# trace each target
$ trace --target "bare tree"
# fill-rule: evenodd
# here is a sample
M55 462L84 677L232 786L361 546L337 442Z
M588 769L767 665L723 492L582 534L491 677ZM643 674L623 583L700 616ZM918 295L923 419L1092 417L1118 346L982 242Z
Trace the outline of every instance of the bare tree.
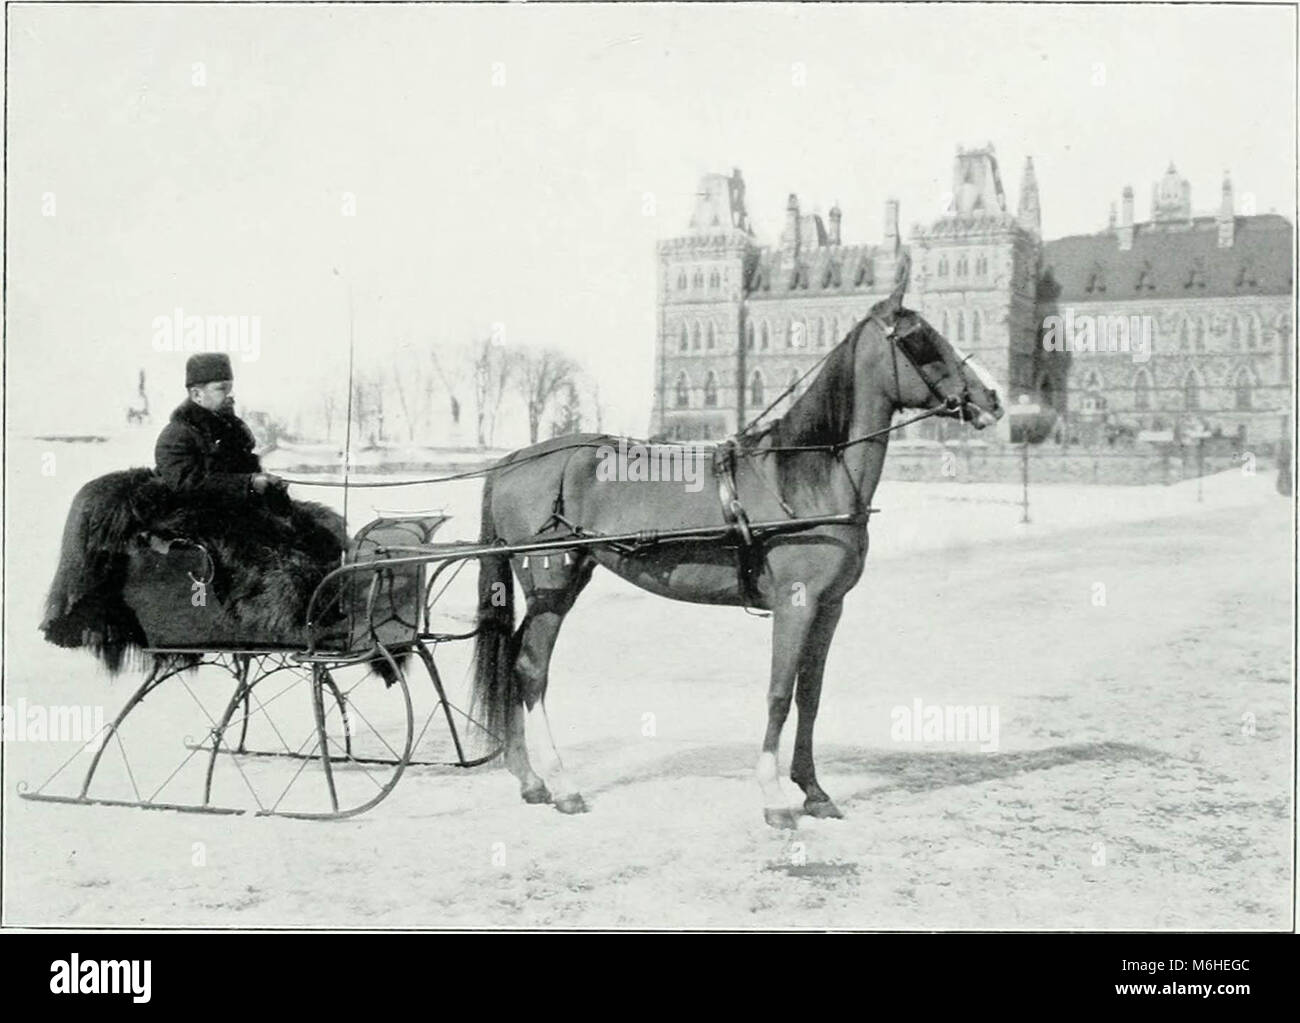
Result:
M429 352L433 373L427 380L426 387L430 408L433 406L435 391L439 386L446 396L453 425L459 428L462 411L462 391L467 381L472 378L475 360L473 351L462 348L440 353L437 348L431 348Z
M570 380L560 389L560 393L556 396L556 406L551 425L551 436L555 437L581 433L583 424L583 412L578 387L574 381Z
M577 363L566 355L552 348L520 349L516 359L518 370L515 380L516 389L525 400L528 418L531 444L537 442L543 416L555 397L572 386L579 369Z
M512 376L511 360L502 345L493 343L490 338L477 345L472 365L472 374L476 404L477 443L481 447L488 447L493 438L497 415L505 392Z
M328 389L321 392L321 409L323 416L325 428L325 441L329 442L332 438L335 418L339 410L339 397L333 389Z

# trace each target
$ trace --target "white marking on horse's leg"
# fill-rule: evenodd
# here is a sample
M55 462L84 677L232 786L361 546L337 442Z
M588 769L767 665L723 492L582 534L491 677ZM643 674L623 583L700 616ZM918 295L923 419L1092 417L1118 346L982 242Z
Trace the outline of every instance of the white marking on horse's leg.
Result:
M780 781L775 753L762 752L759 757L756 767L756 778L762 792L764 808L769 809L786 808L790 805L784 795Z
M565 770L556 746L543 698L526 714L526 733L535 770L540 774L551 793L557 799L578 794Z

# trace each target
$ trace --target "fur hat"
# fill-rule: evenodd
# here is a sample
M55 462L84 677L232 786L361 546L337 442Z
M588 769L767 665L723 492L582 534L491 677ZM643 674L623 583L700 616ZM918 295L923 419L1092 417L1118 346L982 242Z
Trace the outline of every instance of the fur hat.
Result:
M221 353L198 353L190 356L186 364L186 387L200 386L217 381L233 380L232 364L227 354Z

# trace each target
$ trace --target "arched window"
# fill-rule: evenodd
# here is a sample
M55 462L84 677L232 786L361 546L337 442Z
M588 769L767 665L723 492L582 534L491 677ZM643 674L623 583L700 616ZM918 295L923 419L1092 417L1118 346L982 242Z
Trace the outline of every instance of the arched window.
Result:
M692 346L693 350L700 350L701 346L701 325L698 321L693 325L692 334Z
M1186 375L1184 382L1184 406L1186 410L1195 411L1200 409L1200 381L1194 369Z
M949 319L948 310L942 311L941 328L940 333L946 338L949 334Z
M1233 383L1235 394L1235 408L1239 411L1248 411L1252 409L1252 395L1254 383L1250 370L1244 366L1239 369L1235 375Z
M677 286L678 290L685 290L687 286L687 276L684 269L679 271L679 274L677 280Z
M948 262L946 256L940 256L937 268L937 276L942 277L946 277L948 274Z
M1196 330L1196 351L1201 352L1206 351L1206 340L1208 332L1207 322L1204 318L1198 319Z
M1097 369L1090 369L1084 378L1083 384L1082 407L1083 411L1092 412L1104 410L1107 405L1103 391L1103 380Z
M807 347L808 340L806 323L802 320L797 318L791 318L788 325L787 348L802 348Z
M1258 347L1259 343L1260 326L1258 319L1254 314L1250 314L1247 320L1248 347L1254 349Z
M1180 323L1177 342L1176 349L1189 350L1190 338L1190 332L1189 321L1184 317Z
M960 277L964 277L967 275L968 267L967 257L963 255L958 258L956 262L956 275Z
M687 324L684 321L681 326L680 341L679 351L686 352L689 348L689 333Z
M965 324L964 313L959 310L956 316L956 341L960 343L965 343Z
M1231 345L1233 349L1240 349L1242 338L1242 328L1240 318L1233 316L1231 322Z
M826 346L826 319L820 316L817 321L817 344L820 349Z
M716 346L716 335L714 322L710 321L707 328L706 347L713 350Z
M718 402L717 376L715 372L711 371L707 375L704 387L704 405L707 407L716 407Z
M981 316L980 311L976 310L972 312L971 327L971 343L979 343L981 340Z
M746 322L745 333L745 346L748 351L753 351L755 342L754 325L752 320Z
M679 373L676 383L675 394L675 406L678 408L689 408L689 379L685 371Z
M838 317L833 317L831 323L830 337L831 343L837 343L840 338L840 327Z
M720 287L720 277L718 272L715 270L710 273L709 282L710 288L715 290Z
M1144 368L1140 368L1135 375L1133 387L1134 391L1134 408L1138 411L1145 411L1150 409L1152 383L1150 373Z
M764 320L761 325L760 340L760 348L763 350L768 350L770 346L770 327L768 322Z
M765 392L763 379L760 371L755 370L750 379L750 402L753 407L760 410L765 404Z

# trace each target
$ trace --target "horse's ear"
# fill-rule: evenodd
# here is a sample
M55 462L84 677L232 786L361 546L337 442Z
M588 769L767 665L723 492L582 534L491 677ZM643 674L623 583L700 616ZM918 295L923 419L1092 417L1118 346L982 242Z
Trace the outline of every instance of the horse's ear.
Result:
M892 311L897 312L902 306L902 301L910 280L911 260L910 253L906 250L902 250L896 268L894 287L888 299L889 305Z

